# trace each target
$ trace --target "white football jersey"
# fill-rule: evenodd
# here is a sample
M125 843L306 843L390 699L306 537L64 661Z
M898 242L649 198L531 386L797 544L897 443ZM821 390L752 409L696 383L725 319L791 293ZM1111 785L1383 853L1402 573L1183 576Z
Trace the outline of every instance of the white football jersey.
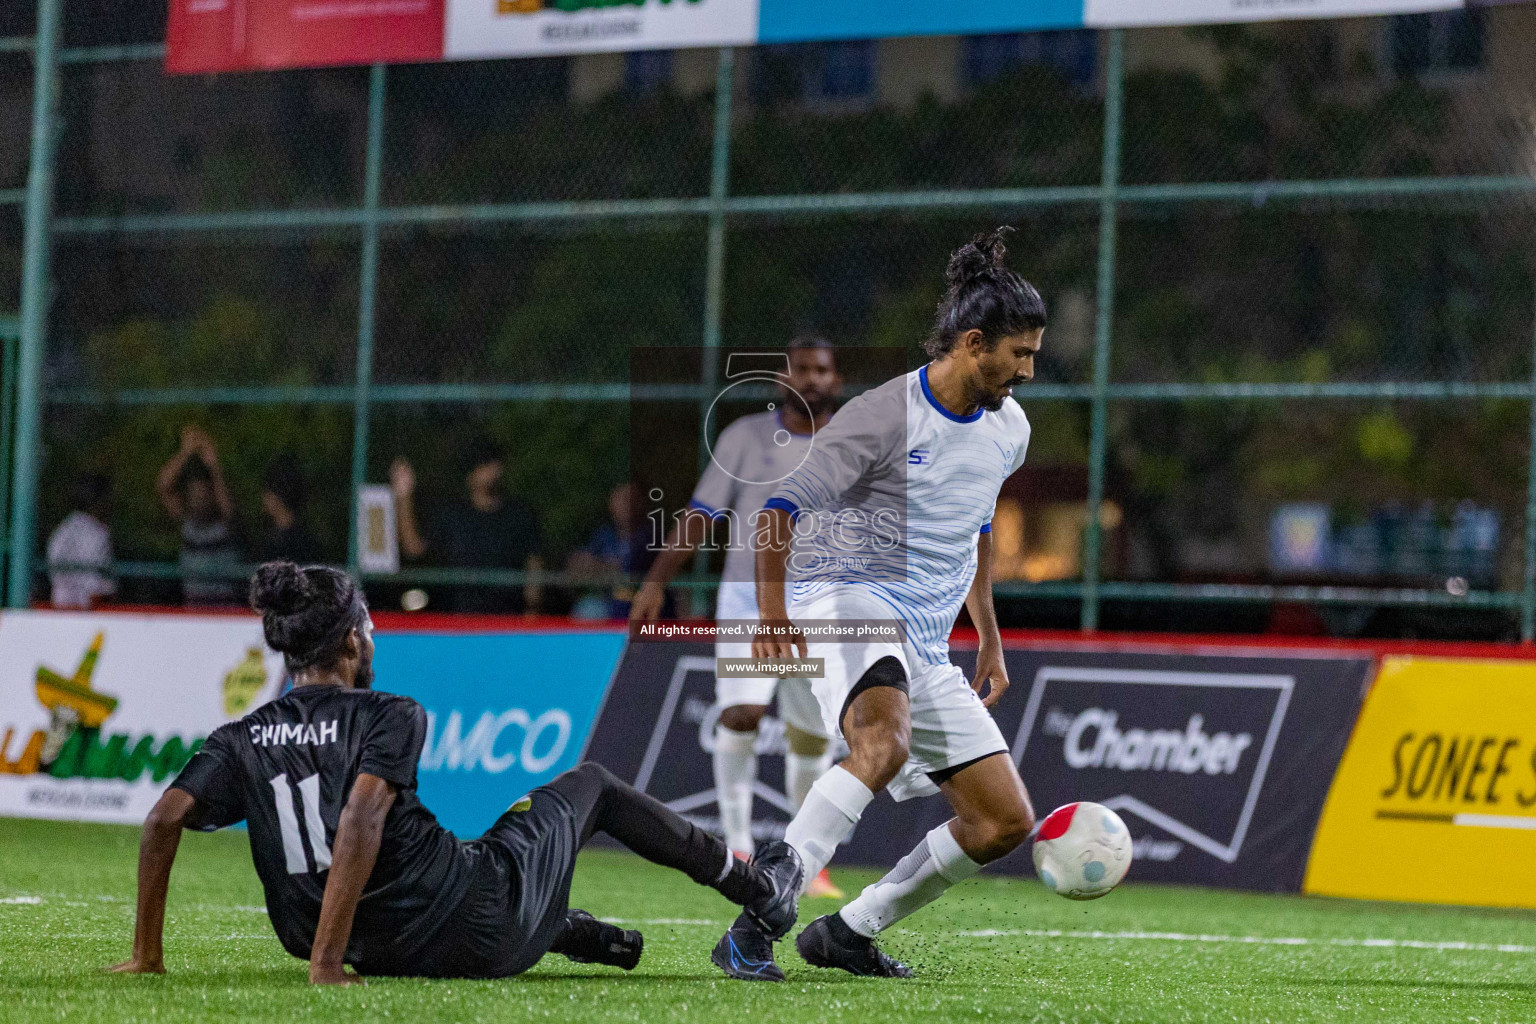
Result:
M945 409L930 392L925 367L870 390L847 403L815 437L805 461L773 493L766 504L789 511L796 519L792 600L802 602L831 587L857 586L873 593L906 625L909 643L932 665L948 661L948 636L975 576L978 534L989 531L1000 487L1024 462L1031 429L1022 408L1010 396L996 412L981 410L962 418Z
M710 461L694 491L690 505L713 516L729 513L729 537L717 606L718 619L757 619L755 588L755 555L751 547L753 518L790 473L802 464L810 447L813 436L789 431L778 412L766 412L739 417L722 430L712 447Z

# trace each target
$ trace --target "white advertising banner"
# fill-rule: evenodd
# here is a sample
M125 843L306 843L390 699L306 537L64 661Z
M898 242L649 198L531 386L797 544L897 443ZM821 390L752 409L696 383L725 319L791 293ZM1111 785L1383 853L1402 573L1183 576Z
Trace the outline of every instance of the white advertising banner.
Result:
M135 824L141 822L168 783L213 730L275 696L283 680L282 658L265 648L259 619L254 616L200 616L18 611L0 614L0 815Z
M1269 21L1312 18L1329 18L1442 11L1466 7L1464 0L1154 0L1085 0L1084 24L1091 27L1123 27Z
M617 4L603 0L446 0L444 59L457 59L663 48L709 47L753 44L757 40L759 0L638 0Z

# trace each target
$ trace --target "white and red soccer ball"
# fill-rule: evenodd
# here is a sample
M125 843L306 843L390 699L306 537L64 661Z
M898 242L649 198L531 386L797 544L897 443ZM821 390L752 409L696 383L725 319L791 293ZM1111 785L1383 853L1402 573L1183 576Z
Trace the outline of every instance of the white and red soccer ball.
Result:
M1132 860L1132 839L1122 819L1113 811L1098 803L1078 802L1065 805L1051 812L1040 824L1033 847L1033 860L1038 875L1046 885L1060 895L1075 900L1098 899L1113 890L1125 877Z

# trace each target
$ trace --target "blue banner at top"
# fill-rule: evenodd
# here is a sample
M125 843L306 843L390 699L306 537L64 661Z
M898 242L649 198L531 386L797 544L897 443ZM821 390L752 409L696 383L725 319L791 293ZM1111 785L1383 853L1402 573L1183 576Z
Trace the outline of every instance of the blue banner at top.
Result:
M757 41L761 43L910 36L986 34L1085 27L1121 27L1201 24L1434 12L1467 6L1466 0L968 0L962 3L942 3L932 0L760 0Z
M760 0L758 38L760 43L904 36L987 34L1028 30L1075 28L1084 25L1084 0L969 0L963 3L941 3L934 0Z

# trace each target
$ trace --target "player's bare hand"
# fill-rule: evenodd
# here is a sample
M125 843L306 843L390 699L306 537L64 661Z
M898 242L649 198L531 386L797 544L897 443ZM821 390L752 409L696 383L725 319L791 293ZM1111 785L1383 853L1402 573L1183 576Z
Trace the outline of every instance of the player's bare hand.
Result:
M802 632L786 617L763 620L754 637L752 648L753 657L761 659L787 659L806 656L808 649Z
M999 701L1009 686L1009 681L1000 641L984 642L978 650L977 665L972 681L972 687L982 699L983 705L990 708Z
M413 467L409 461L403 458L397 458L392 464L390 470L390 483L392 491L396 496L408 496L414 493L416 485L416 480Z
M665 601L665 589L659 584L647 580L639 589L631 603L629 620L635 622L654 621L659 618Z
M111 966L106 969L110 973L143 974L165 974L165 969L162 959L148 959L132 958L126 961Z
M212 447L212 441L208 434L200 427L194 424L187 424L182 427L181 434L181 449L184 454L197 454L206 456Z
M340 966L329 967L311 963L309 978L311 984L344 986L359 985L364 983L362 978Z

